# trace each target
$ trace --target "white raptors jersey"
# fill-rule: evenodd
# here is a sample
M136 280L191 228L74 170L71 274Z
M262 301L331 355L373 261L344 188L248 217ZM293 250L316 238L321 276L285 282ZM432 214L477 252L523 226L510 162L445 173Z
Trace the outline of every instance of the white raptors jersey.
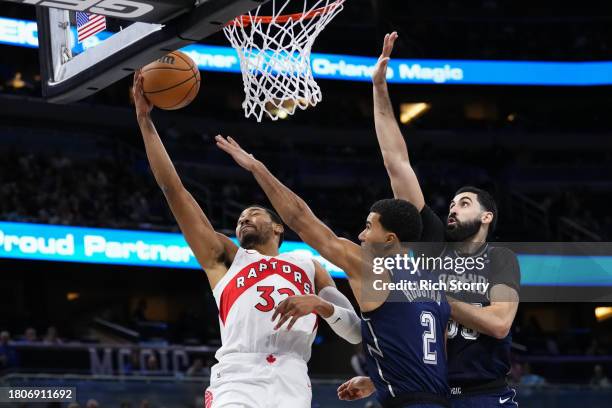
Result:
M216 353L216 358L220 361L223 356L232 353L288 353L296 355L308 361L311 354L311 346L316 335L317 317L314 313L300 318L289 332L286 328L287 322L279 330L274 330L275 323L271 320L276 305L289 296L315 293L314 282L315 270L312 258L299 254L285 253L273 257L263 255L257 251L239 248L231 267L215 287L213 291L219 311L222 346Z

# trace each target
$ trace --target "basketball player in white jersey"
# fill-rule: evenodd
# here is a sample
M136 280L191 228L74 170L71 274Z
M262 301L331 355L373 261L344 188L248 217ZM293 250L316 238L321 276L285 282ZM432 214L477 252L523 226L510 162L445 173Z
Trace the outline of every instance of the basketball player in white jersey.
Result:
M219 309L222 345L215 355L219 363L211 368L211 384L205 395L206 407L223 408L311 408L311 390L306 364L309 359L317 327L317 314L325 319L336 333L356 345L361 339L354 329L361 322L348 300L336 288L327 271L309 256L278 252L283 238L284 227L277 213L260 206L252 206L245 209L239 217L235 232L241 247L236 246L228 237L216 232L196 201L184 187L166 151L151 119L152 105L143 94L141 74L137 72L134 78L133 93L138 122L143 138L149 163L156 180L163 192L185 238L198 261L206 273ZM275 306L287 298L299 294L301 300L294 305L308 316L279 325L273 319Z

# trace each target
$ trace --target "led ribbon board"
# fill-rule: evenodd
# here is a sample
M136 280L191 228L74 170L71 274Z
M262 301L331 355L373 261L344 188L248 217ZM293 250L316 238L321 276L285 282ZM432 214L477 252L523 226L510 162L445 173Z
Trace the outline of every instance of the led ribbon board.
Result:
M91 228L22 223L0 222L0 258L47 261L84 263L191 269L199 269L200 267L182 235L177 233L169 233ZM589 286L612 287L612 256L535 255L518 254L521 272L521 285L526 286ZM335 278L345 278L343 271L320 256L316 250L301 242L287 241L280 247L281 252L299 252L315 257Z
M191 250L181 234L145 231L121 230L22 223L0 222L0 258L101 264L192 269L201 269ZM341 270L321 257L317 252L301 242L284 242L280 252L303 252L314 257L337 276L344 276Z
M388 71L388 82L399 84L464 85L566 86L612 86L612 61L592 62L537 62L503 61L431 60L413 60L391 59ZM314 53L312 57L312 67L314 76L321 79L355 81L370 81L377 58L369 57ZM194 60L201 70L218 72L241 73L239 60L236 53L231 47L213 46L194 44L181 49ZM0 44L37 48L38 44L36 22L0 17ZM108 32L103 32L74 47L74 52L79 53L88 48L96 46L112 34Z

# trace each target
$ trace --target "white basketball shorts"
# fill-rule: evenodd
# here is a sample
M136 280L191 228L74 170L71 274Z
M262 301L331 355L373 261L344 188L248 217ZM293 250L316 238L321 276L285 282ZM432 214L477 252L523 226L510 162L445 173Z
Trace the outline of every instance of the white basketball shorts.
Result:
M311 408L312 392L306 362L295 355L279 354L233 353L222 357L220 362L211 368L211 381L210 386L205 393L205 408Z

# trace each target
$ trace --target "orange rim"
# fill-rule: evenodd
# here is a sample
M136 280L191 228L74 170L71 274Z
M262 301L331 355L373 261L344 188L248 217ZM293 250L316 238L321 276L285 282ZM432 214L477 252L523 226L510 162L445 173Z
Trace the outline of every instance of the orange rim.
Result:
M276 16L257 16L243 15L238 17L226 24L227 26L236 25L248 26L254 22L266 24L275 23L285 23L291 20L295 21L300 19L307 20L315 18L319 16L327 14L345 2L345 0L337 0L325 6L315 9L305 13L298 13Z

